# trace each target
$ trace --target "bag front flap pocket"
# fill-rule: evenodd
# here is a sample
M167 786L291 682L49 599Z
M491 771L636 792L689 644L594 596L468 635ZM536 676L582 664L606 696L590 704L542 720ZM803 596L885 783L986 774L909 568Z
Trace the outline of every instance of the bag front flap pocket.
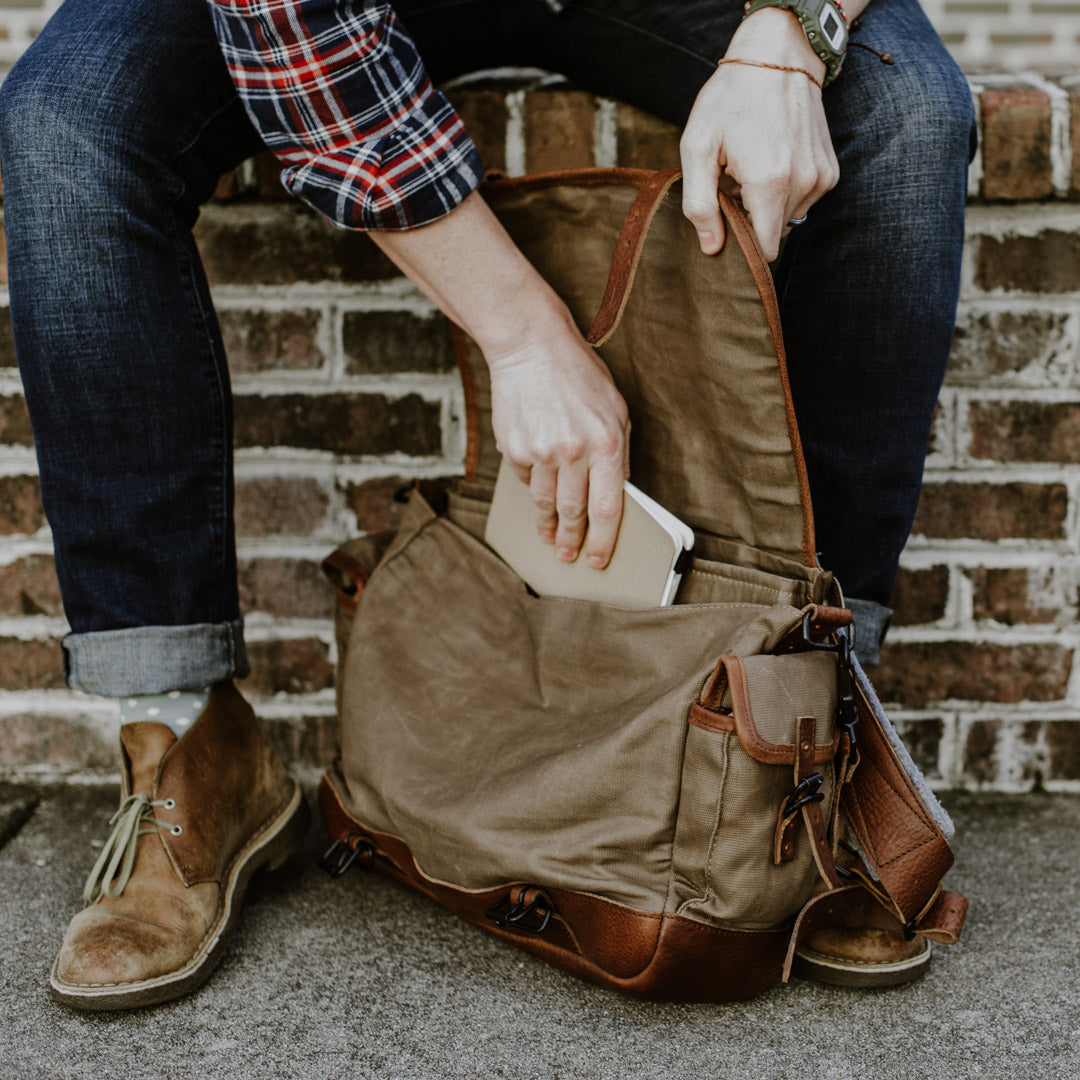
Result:
M815 745L814 762L819 764L832 760L838 751L840 734L834 722L837 701L836 662L830 653L806 652L781 656L764 655L721 657L698 702L691 707L690 723L708 730L734 732L747 755L763 764L794 766L797 752L797 718L805 716L817 716L819 738L825 736L828 741Z

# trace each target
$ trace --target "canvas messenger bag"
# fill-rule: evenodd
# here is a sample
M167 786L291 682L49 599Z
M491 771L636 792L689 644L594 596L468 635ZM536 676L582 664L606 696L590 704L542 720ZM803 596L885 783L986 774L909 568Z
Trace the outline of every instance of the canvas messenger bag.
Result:
M330 871L376 870L436 900L470 922L577 975L657 1000L739 1001L763 992L790 965L795 945L815 929L837 926L901 929L949 944L960 933L967 901L939 884L951 863L950 824L899 742L848 647L849 614L835 578L817 564L809 494L785 369L777 305L769 270L740 209L722 197L729 240L719 257L704 257L680 208L677 171L606 169L492 181L484 193L513 238L565 301L607 364L630 409L633 482L695 529L694 553L672 607L627 609L533 594L482 540L499 459L492 436L488 372L478 348L455 328L469 434L464 477L445 489L421 482L406 493L398 530L348 542L325 562L338 591L340 754L320 785L321 810L335 843L323 861Z

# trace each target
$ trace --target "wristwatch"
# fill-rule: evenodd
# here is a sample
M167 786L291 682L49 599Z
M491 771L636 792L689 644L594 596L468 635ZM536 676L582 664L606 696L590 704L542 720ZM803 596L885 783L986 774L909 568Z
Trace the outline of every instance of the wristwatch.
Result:
M809 42L817 55L826 65L827 70L823 85L827 85L839 75L848 43L848 27L846 17L838 0L750 0L744 7L744 18L764 8L772 7L789 10L798 17Z

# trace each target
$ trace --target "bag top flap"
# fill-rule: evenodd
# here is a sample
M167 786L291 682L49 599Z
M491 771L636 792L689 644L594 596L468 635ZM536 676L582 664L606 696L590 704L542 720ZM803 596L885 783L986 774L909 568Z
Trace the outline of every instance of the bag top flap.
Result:
M723 194L720 199L729 234L723 251L714 257L701 254L694 228L681 214L679 174L676 170L596 169L489 182L483 190L490 204L520 248L566 302L582 330L599 349L628 405L631 422L631 478L640 488L695 529L774 553L809 567L817 566L808 485L788 386L777 302L769 270L742 211ZM483 487L493 485L500 464L491 427L489 376L481 352L455 327L467 411L466 479Z

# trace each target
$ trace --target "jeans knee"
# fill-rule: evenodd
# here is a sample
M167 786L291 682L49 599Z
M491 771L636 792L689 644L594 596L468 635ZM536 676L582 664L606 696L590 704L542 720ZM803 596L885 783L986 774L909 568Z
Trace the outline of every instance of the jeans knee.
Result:
M96 105L91 91L80 92L66 84L66 77L54 78L45 65L32 63L33 57L29 53L11 71L0 86L0 154L7 196L11 198L27 184L35 191L44 181L54 193L58 187L85 183L88 168L103 157L103 148L110 143L109 133L116 121Z

